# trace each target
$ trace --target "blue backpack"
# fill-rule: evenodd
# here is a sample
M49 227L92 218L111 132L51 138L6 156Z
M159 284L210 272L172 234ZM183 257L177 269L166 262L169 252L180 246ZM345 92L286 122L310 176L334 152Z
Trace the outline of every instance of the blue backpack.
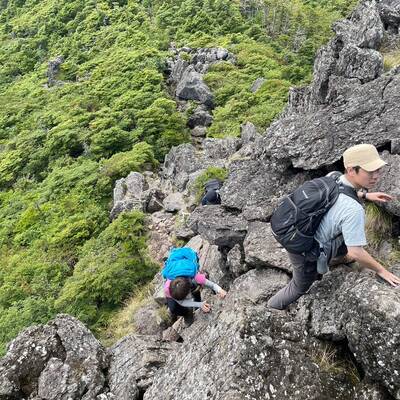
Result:
M198 256L196 252L190 248L183 247L181 248L175 248L171 250L162 270L162 275L165 279L172 280L178 277L193 277L197 274L199 269L199 265Z

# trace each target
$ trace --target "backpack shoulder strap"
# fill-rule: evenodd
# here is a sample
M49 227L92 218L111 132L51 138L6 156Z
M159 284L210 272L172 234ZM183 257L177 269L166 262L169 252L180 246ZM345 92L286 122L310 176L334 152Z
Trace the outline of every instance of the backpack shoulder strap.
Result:
M359 198L355 189L349 186L345 185L339 183L339 193L342 193L352 198L358 202L359 204L363 205L362 201Z

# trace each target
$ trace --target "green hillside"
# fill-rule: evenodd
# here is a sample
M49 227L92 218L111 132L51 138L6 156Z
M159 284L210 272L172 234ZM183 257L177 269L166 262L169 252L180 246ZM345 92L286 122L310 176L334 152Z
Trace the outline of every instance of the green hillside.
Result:
M110 224L109 213L114 182L130 172L157 167L172 146L189 141L186 117L177 111L174 99L167 92L165 71L169 45L198 47L223 46L236 56L237 64L221 63L213 67L204 78L217 98L213 124L209 127L208 135L216 137L238 135L240 123L251 121L263 131L282 110L290 86L306 83L311 79L312 65L316 50L331 37L331 23L347 14L356 1L256 0L184 0L100 1L86 0L11 0L0 2L0 345L0 354L4 353L6 343L23 328L32 324L46 322L59 312L67 312L79 318L99 333L132 290L150 279L158 268L146 254L146 231L144 215L138 212L125 213ZM257 77L268 78L261 88L254 94L248 89ZM49 75L48 65L59 56L64 60L53 74Z

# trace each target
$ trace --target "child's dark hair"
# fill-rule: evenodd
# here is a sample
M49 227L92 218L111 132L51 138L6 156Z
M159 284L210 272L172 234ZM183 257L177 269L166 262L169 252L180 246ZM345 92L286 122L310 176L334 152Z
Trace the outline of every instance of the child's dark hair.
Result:
M182 277L178 277L171 281L170 286L170 293L172 297L173 298L177 300L181 300L185 299L190 292L191 288L191 282L189 278Z

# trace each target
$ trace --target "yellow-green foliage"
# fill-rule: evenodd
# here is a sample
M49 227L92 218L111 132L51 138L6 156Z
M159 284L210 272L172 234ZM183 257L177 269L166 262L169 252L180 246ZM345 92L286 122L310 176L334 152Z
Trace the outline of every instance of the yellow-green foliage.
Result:
M387 71L395 67L400 65L400 50L398 49L397 49L392 51L386 52L383 53L384 61L384 69Z
M144 283L154 276L159 267L148 259L146 251L146 241L144 223L144 215L137 211L123 213L114 221L95 239L89 240L82 249L81 257L74 270L74 274L68 278L55 304L56 308L76 316L81 320L95 326L96 328L104 325L110 313L116 309L134 288Z
M111 319L106 329L102 334L102 341L106 346L110 346L123 337L136 331L134 317L139 308L153 301L151 294L153 287L151 283L134 289L133 294L125 301L123 306Z
M384 211L382 208L375 204L369 202L366 206L366 231L369 245L373 248L378 248L381 242L386 239L390 239L392 235L392 219L391 215Z
M204 192L204 186L206 182L212 179L218 179L223 182L227 178L228 172L226 169L218 167L208 167L203 173L196 178L191 189L195 194L196 201L199 202Z
M327 344L313 352L311 356L314 362L319 366L321 370L330 374L337 375L341 375L345 376L355 385L360 382L360 377L357 369L350 357L343 357L334 346L330 344Z

